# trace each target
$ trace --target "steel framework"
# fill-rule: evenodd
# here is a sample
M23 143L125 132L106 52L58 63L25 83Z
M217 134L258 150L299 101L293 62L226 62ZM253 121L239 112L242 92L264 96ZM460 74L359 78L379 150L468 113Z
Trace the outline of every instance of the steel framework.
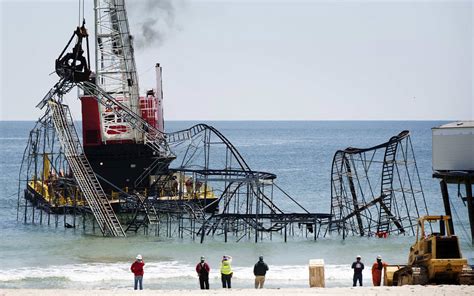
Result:
M328 232L336 232L345 236L350 235L386 237L391 234L414 234L417 218L428 213L427 207L421 183L409 132L403 131L385 143L369 148L354 148L350 147L336 152L333 158L331 176L331 210L332 218L328 228Z
M198 124L186 130L168 134L166 137L171 148L177 154L176 165L171 171L181 174L188 175L204 188L204 192L210 190L218 197L215 202L219 204L219 210L208 214L206 210L212 204L205 207L199 219L192 223L197 230L193 235L199 236L202 243L206 235L222 235L227 242L230 236L237 241L244 239L252 239L256 242L267 237L271 239L276 232L282 234L282 238L286 241L290 228L292 236L296 234L294 230L296 224L306 237L309 233L314 233L314 240L318 236L321 224L328 221L329 214L321 213L311 213L278 186L275 182L276 176L272 173L253 171L232 143L216 129L204 124ZM292 205L298 212L288 213L280 204Z
M76 224L78 216L86 217L84 216L91 213L86 204L79 187L73 177L66 159L64 151L61 147L57 138L56 131L52 122L52 118L49 114L45 114L36 124L29 134L29 138L24 152L19 174L19 195L17 207L17 219L21 220L25 223L41 224L45 223L49 226L52 222L57 227L61 220L66 227ZM37 188L36 193L33 193L33 188Z

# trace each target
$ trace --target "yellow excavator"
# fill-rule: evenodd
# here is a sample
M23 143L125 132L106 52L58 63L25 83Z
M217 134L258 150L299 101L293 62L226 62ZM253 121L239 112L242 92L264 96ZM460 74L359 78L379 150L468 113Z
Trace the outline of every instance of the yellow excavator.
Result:
M452 234L448 222L451 216L425 216L418 219L416 242L411 246L407 265L386 265L384 273L384 285L389 286L414 285L439 284L451 284L474 285L474 272L471 266L468 265L468 260L462 257L458 237ZM439 223L439 232L426 233L425 231L429 229L433 229L435 225L426 223ZM429 224L431 227L424 227Z

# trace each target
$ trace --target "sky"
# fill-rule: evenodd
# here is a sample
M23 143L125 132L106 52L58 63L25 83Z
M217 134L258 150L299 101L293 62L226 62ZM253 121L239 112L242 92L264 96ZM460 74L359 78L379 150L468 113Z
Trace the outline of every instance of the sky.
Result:
M141 93L155 86L154 65L158 62L163 66L163 81L165 120L474 120L473 1L193 1L189 0L148 2L144 0L129 0L127 4L132 34L140 45L135 52ZM54 61L59 55L78 23L78 0L27 1L0 0L1 31L0 62L0 120L36 120L43 112L34 107L59 79L54 72ZM76 119L80 119L80 104L76 90L66 97ZM85 0L86 24L93 34L93 2ZM143 26L152 23L151 33L143 35Z

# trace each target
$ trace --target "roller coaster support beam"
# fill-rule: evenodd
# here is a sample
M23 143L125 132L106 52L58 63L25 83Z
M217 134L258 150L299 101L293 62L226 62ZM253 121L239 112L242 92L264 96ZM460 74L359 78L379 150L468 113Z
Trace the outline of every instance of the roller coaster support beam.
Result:
M358 225L359 229L359 232L360 236L364 236L364 229L362 220L361 215L361 211L358 204L357 195L354 183L352 176L352 173L349 162L348 162L347 158L344 158L344 162L347 170L348 172L348 177L349 185L353 201L354 211Z

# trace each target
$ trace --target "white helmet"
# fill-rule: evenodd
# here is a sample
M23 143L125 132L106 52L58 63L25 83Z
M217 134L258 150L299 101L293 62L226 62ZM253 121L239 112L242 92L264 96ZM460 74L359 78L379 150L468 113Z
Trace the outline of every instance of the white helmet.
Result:
M142 260L142 255L138 254L136 257L137 260Z
M378 254L377 259L380 259L381 261L382 258L380 254L379 256Z

